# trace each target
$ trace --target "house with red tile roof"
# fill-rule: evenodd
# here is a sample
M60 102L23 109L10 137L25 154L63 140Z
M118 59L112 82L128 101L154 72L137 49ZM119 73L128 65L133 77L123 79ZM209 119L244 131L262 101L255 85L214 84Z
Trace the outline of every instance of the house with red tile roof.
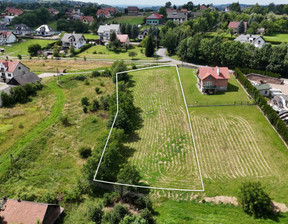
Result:
M0 45L4 45L13 43L17 42L17 39L16 34L15 36L12 32L8 31L0 31Z
M97 16L97 18L105 18L103 17L107 18L110 18L115 15L116 11L116 9L112 7L110 7L103 9L99 9L96 14Z
M236 21L230 21L228 25L228 28L233 28L235 34L236 32L237 34L238 25L239 27L240 22ZM247 24L249 23L245 22L244 23L244 28L245 32L244 30L245 34L247 29Z
M6 7L5 11L5 15L8 16L18 16L22 14L23 14L23 10L22 9L18 9L11 7L13 8L7 7Z
M2 219L2 223L12 224L13 223L33 224L37 223L54 224L64 210L63 208L56 204L47 204L34 202L9 199L4 198L0 204L0 216Z
M217 67L202 67L197 70L197 86L201 93L204 94L214 94L218 91L226 91L228 86L228 81L230 77L229 71L227 67L219 67L215 66Z
M126 34L118 34L116 35L117 39L121 40L120 41L122 46L129 46L130 44L130 40L128 35Z
M146 17L146 25L158 25L163 23L163 15L156 13L151 14L150 16Z
M80 21L82 21L84 23L89 25L92 24L93 20L94 22L94 17L92 16L80 16Z
M208 8L204 5L201 5L200 8L200 10L206 10Z

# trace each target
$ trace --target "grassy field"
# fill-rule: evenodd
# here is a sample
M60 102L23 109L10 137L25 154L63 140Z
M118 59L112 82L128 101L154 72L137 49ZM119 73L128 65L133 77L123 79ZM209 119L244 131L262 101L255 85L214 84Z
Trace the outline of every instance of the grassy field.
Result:
M270 42L268 41L274 42L272 41L277 42L288 42L288 34L271 34L273 35L265 36L264 37L265 41L267 41Z
M249 101L249 100L245 93L243 89L233 75L230 75L230 78L228 84L228 91L224 92L220 92L214 95L203 95L199 90L196 85L197 81L196 71L195 69L183 68L179 68L181 78L183 86L184 89L187 94L186 96L187 104L190 105L207 105L228 104L232 104L236 101L245 101L245 102Z
M219 36L227 38L232 39L236 38L238 36L232 35L232 36L231 38L231 34L225 33L226 32L221 33L213 32L208 32L204 34L206 35L204 36L210 37Z
M128 145L136 150L131 160L132 164L138 167L142 175L145 182L154 187L164 187L190 189L202 189L191 136L186 112L178 81L177 74L175 68L163 68L131 73L132 79L135 83L133 89L135 100L135 105L142 109L142 116L144 120L143 127L137 133L138 137Z
M49 26L55 30L57 30L57 21L51 21L53 22L49 22L48 25ZM35 29L38 28L37 26Z
M36 60L38 59L32 60L22 60L21 62L30 68L31 71L38 73L47 72L51 72L53 73L57 71L57 69L61 70L66 69L66 72L85 71L89 71L95 69L97 69L110 66L114 62L88 61L84 61L83 59L77 58L76 62L74 59L68 60L53 60L49 59L45 60Z
M107 22L108 23L125 23L134 24L138 25L144 23L144 20L142 20L146 17L144 16L120 16L122 17L117 17L109 19Z
M84 34L84 37L87 39L98 39L98 35L94 34Z
M154 60L154 58L149 58L145 56L145 49L140 47L133 46L129 48L127 52L123 48L123 50L117 52L111 51L108 50L105 46L101 46L97 45L98 46L94 46L83 52L78 55L80 57L92 58L99 59L108 59L131 60L132 58L128 56L130 51L135 51L133 52L137 53L137 56L133 57L133 59L138 60L145 60L143 59L150 60Z
M34 136L26 145L24 157L20 157L16 163L20 168L20 175L24 178L13 177L4 183L0 183L0 195L6 195L10 198L15 198L19 197L25 200L47 201L46 197L48 192L53 196L58 192L57 198L62 202L67 192L73 190L73 186L80 174L81 167L85 160L80 157L77 150L81 146L87 146L94 147L97 143L97 137L106 129L108 113L101 110L95 113L84 113L80 101L82 97L87 96L90 100L99 98L103 95L110 94L114 91L114 85L110 78L101 78L89 79L90 85L85 85L82 81L71 80L71 75L63 77L62 89L58 88L64 93L61 97L61 106L55 103L54 106L58 116L52 116L53 111L48 118L51 122L44 128L42 132L37 134L33 131L27 130L26 136ZM66 127L61 124L59 117L60 113L68 115L70 125ZM102 94L97 95L94 90L96 86L100 87ZM47 85L55 82L54 78L49 78ZM5 138L9 139L13 132L8 131ZM0 157L1 163L5 155L1 154ZM2 167L6 164L1 164L0 168L2 173ZM103 86L100 86L100 82L103 82ZM17 118L14 119L17 126ZM47 94L55 95L51 92ZM37 96L35 101L39 100ZM40 124L46 120L44 119Z
M16 56L18 55L27 56L29 55L28 51L28 47L33 44L38 44L42 47L45 47L47 44L55 42L55 40L48 40L30 39L23 39L23 42L11 44L11 46L4 46L5 50L5 55Z

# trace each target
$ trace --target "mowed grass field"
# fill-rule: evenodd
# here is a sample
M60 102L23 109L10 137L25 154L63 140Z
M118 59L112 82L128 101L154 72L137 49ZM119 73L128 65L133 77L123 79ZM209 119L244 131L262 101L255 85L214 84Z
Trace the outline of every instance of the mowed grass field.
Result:
M108 23L128 23L133 25L134 24L138 25L144 23L144 20L142 20L146 17L144 16L120 16L122 17L117 17L109 19L107 22Z
M277 42L288 42L288 34L283 34L280 33L276 34L272 34L268 36L264 36L265 41L267 41L270 42L268 41L274 42L272 41Z
M29 55L28 51L28 47L33 44L38 44L42 47L45 47L47 44L55 42L55 40L48 40L30 39L23 39L23 41L18 43L11 44L11 46L4 46L5 50L5 55L15 56L19 55L23 56L27 56Z
M186 100L188 105L213 105L232 104L236 101L251 102L247 96L243 89L235 78L231 73L230 78L228 84L228 90L225 92L219 92L214 95L203 95L199 90L196 85L197 85L197 77L195 69L185 68L179 68L181 78L183 87L185 91L185 93L189 95Z
M85 51L79 54L78 56L83 58L84 56L87 58L104 59L108 59L127 60L131 60L132 58L132 57L129 56L129 52L132 51L134 51L137 55L133 57L134 60L154 60L154 58L149 58L145 56L145 49L140 47L134 46L130 47L126 53L126 50L124 49L116 52L108 50L105 46L96 45L98 46L93 46Z
M168 67L141 71L130 73L132 79L135 83L133 90L135 105L142 109L143 127L137 133L138 136L128 145L136 150L131 159L132 164L138 168L145 182L154 187L176 188L201 190L202 188L191 135L186 111L175 67Z

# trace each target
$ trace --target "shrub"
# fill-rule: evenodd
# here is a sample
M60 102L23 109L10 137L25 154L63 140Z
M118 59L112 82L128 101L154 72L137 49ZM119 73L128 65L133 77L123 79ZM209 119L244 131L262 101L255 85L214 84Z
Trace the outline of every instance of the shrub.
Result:
M112 206L118 201L119 197L119 195L115 192L111 193L105 193L103 196L103 203L105 207Z
M99 87L96 87L95 90L96 93L99 94L102 92Z
M91 148L89 147L83 146L78 149L79 154L81 157L82 158L87 158L91 156Z
M156 222L155 221L151 212L146 208L142 210L140 216L141 214L141 216L145 221L146 219L146 223L148 224L152 224Z
M80 202L82 198L81 197L81 191L79 187L73 187L69 190L65 190L64 193L65 197L64 195L64 201L67 202Z
M62 124L62 125L66 127L70 125L69 118L68 120L68 115L60 115L60 120Z
M110 95L107 94L106 96L101 96L100 99L100 104L102 109L105 110L109 110L109 107Z
M86 85L90 85L90 83L88 79L85 79L84 84Z
M28 98L26 90L22 87L20 86L18 86L11 89L11 94L13 97L15 101L15 102L24 103L28 101Z
M83 57L84 61L88 60L87 59L86 56Z
M111 77L111 73L109 69L107 68L105 68L104 72L102 74L103 77Z
M28 49L28 53L29 53L31 57L36 56L37 56L39 50L40 51L41 50L41 46L38 44L33 44L29 46Z
M271 199L267 193L264 190L259 182L244 182L240 188L238 196L238 200L243 209L247 214L252 215L257 218L266 217L272 214L272 203Z
M104 86L104 82L102 81L101 80L99 84L101 85L99 86Z
M102 207L98 205L94 206L89 206L88 208L87 215L91 221L92 221L97 224L101 224L102 219L103 215Z
M86 113L88 112L88 109L85 105L83 108L83 112Z
M93 51L93 54L97 54L97 51Z
M19 53L17 56L20 61L22 58L22 57Z
M89 101L88 97L83 97L81 100L82 107L83 106L89 106Z
M27 96L33 95L34 96L36 95L37 91L37 86L34 85L30 83L26 83L23 87L25 90L27 94Z
M80 81L82 81L86 80L86 76L82 75L77 75L73 77L72 78L72 79Z
M24 127L22 123L19 123L18 127L21 129L25 128Z
M137 69L137 66L134 64L132 64L132 69Z
M100 106L100 105L97 99L94 99L92 102L91 107L90 105L90 110L91 112L95 112L99 110Z
M100 72L98 71L94 71L93 70L92 75L93 78L98 77L100 76Z
M6 94L8 93L2 92L1 94L1 98L3 107L7 107L11 106L15 104L15 100L13 96L11 95Z

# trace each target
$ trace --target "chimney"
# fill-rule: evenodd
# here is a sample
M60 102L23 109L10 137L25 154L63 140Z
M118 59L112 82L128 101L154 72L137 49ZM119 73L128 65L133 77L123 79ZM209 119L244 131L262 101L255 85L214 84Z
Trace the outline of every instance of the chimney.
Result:
M217 67L217 74L219 77L220 73L220 69L221 68Z

